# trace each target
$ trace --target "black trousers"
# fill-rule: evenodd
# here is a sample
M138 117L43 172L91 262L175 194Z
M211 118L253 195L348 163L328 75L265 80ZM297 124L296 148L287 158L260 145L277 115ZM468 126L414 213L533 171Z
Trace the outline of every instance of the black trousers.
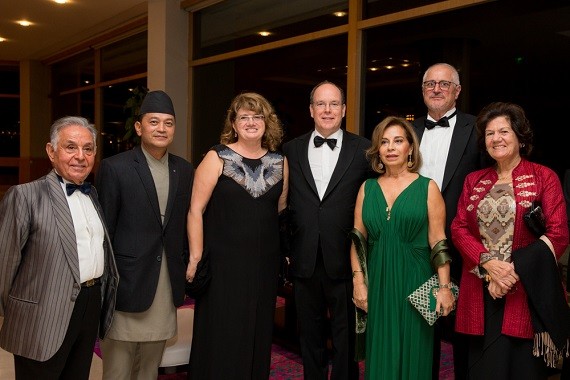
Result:
M14 354L15 377L18 380L28 380L33 379L40 380L88 380L92 359L94 346L98 331L101 308L101 284L86 288L82 288L77 298L65 337L58 351L47 361L37 361Z
M328 373L329 359L327 349L327 338L332 335L332 367L330 380L341 380L358 379L359 375L358 363L354 359L355 337L355 310L352 301L352 280L331 280L326 273L320 249L315 270L311 278L294 278L294 285L295 302L300 329L300 345L303 362L304 376L305 380L325 380L329 378Z

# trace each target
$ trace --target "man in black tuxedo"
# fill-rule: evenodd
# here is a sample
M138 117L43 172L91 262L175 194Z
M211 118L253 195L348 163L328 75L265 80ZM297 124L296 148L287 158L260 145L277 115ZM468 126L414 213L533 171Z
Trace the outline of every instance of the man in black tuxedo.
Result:
M427 117L420 117L413 123L421 143L420 148L423 160L423 164L420 170L421 174L434 180L438 185L444 198L446 210L446 234L452 258L451 275L454 282L458 284L460 280L462 260L461 255L453 245L451 240L450 225L456 214L457 203L467 174L481 168L485 163L484 154L478 147L475 125L476 117L462 112L456 109L456 101L461 91L459 75L454 67L446 63L438 63L429 67L424 74L422 84L423 99L428 111ZM454 332L454 315L439 319L435 326L433 372L433 379L439 379L441 340L448 340L453 346L455 379L465 379L467 374L467 353L468 349L466 338Z
M290 274L293 278L294 294L300 330L300 341L305 379L315 380L328 379L327 341L330 321L333 350L331 379L358 379L358 367L354 359L355 313L352 298L353 291L348 233L353 227L355 202L358 190L363 181L372 174L364 151L370 147L370 140L340 129L346 109L344 94L341 88L326 80L315 86L310 95L310 113L315 123L315 129L285 144L283 149L289 163L289 207L292 236L290 251Z

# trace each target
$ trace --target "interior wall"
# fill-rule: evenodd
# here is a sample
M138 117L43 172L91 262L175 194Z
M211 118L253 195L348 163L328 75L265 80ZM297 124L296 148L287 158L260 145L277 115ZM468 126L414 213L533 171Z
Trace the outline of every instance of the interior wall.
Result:
M175 137L169 151L182 157L189 158L188 133L188 46L186 38L188 34L188 13L184 10L180 9L179 2L170 0L148 0L148 90L164 90L172 99L176 114L176 128Z

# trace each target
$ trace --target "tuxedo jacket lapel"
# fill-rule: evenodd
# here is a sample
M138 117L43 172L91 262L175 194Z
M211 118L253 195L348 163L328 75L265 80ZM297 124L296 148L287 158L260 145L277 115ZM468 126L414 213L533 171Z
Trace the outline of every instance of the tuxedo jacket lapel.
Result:
M343 139L341 149L337 163L333 172L327 188L325 192L323 198L323 202L327 197L333 190L338 184L350 166L353 160L356 151L357 145L357 140L352 136L348 134L343 132Z
M299 155L298 160L299 160L302 173L310 187L318 199L318 192L314 178L311 170L309 161L308 156L308 149L312 132L310 132L301 138L301 142L298 147L297 154Z
M464 114L458 111L456 124L454 128L445 168L441 191L443 192L446 188L457 169L461 158L465 150L471 134L471 131L474 126L468 122L464 116Z
M64 254L74 277L78 284L80 281L79 262L77 250L77 242L71 212L64 192L54 170L53 170L46 176L46 180L50 196L53 203L53 212L55 216L58 231L60 236Z

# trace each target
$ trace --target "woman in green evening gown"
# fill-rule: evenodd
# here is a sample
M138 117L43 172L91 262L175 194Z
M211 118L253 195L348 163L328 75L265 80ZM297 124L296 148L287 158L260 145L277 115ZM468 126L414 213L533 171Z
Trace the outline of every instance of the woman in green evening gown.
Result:
M360 187L355 210L355 226L368 241L367 267L368 287L366 287L362 270L354 246L351 253L354 282L354 301L356 306L367 311L365 379L431 379L433 340L433 329L407 299L409 295L435 273L434 263L430 261L430 253L434 247L435 262L441 288L437 295L436 309L443 315L449 314L455 306L455 301L450 289L449 259L444 249L439 250L445 243L445 208L443 199L435 182L416 173L421 164L418 140L411 124L402 118L388 117L375 128L372 138L372 146L368 152L373 167L381 175L376 179L369 179Z

